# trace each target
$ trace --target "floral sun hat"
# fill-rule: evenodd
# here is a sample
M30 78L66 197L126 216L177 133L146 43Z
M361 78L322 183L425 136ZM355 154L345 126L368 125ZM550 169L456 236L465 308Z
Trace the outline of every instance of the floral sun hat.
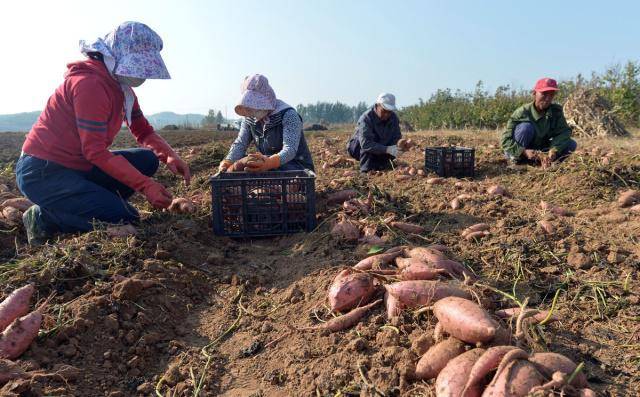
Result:
M139 22L125 22L102 38L98 38L92 42L83 40L79 43L81 52L86 55L92 52L97 52L102 54L104 62L109 72L113 76L117 75L145 79L171 79L170 75L160 54L163 47L163 42L159 35L146 25ZM125 96L125 113L128 121L131 122L131 115L134 99L134 95L131 87L120 84Z
M242 116L248 116L251 110L266 110L273 111L276 107L276 96L274 91L269 84L268 80L265 76L258 74L245 77L241 87L241 97L238 104L235 108L235 112Z
M160 54L163 47L163 42L159 35L146 25L139 22L125 22L109 33L103 38L99 38L92 42L80 40L80 49L83 54L91 52L98 52L102 54L110 73L123 76L147 79L170 79L170 75Z

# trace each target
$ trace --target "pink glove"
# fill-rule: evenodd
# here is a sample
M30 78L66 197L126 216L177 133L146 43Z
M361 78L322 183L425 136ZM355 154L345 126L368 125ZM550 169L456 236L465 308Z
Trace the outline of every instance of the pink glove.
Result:
M104 163L98 165L104 172L133 189L144 194L149 202L156 208L166 208L171 204L172 196L162 185L141 173L122 156L116 155L111 157Z
M167 191L163 185L151 179L150 178L143 188L142 192L154 208L161 209L167 208L171 205L172 201L172 195Z

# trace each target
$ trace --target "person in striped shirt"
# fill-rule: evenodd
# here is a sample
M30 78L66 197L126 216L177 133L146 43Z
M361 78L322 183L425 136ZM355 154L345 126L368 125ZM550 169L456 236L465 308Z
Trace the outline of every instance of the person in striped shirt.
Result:
M266 77L260 74L256 74L245 78L241 88L242 96L240 102L235 108L237 114L244 116L242 120L240 130L227 155L218 166L219 172L224 172L232 166L234 162L246 156L247 151L252 142L265 161L249 168L249 172L263 172L273 170L283 171L302 170L307 169L313 171L314 167L312 156L303 133L303 123L301 117L294 108L277 98Z

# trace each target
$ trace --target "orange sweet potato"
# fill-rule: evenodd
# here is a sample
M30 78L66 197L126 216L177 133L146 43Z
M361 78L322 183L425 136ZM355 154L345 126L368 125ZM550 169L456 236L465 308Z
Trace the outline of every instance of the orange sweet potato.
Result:
M449 361L465 352L465 344L461 341L452 337L444 340L432 346L425 352L417 363L415 373L416 379L425 380L436 378L442 369L446 366Z
M508 191L503 187L499 185L493 185L488 188L487 189L487 193L491 195L508 197L510 195Z
M351 221L347 219L343 219L334 226L331 231L331 235L337 238L352 242L358 240L360 236L360 231L357 225Z
M328 294L330 306L333 311L341 311L349 310L361 304L367 303L375 291L374 280L370 274L355 272L351 269L345 269L338 274L330 286Z
M534 387L543 385L547 379L539 372L533 364L525 360L513 360L506 365L502 370L498 370L494 378L482 395L484 397L526 397Z
M357 191L352 189L343 190L332 193L327 196L327 204L332 205L341 204L346 201L357 197L358 193Z
M15 290L4 299L2 303L0 303L0 331L2 331L16 319L29 313L30 301L35 289L33 284L29 284Z
M627 207L640 203L640 191L634 190L628 190L622 193L621 193L618 199L618 203L620 207Z
M449 334L461 340L471 344L490 342L496 334L499 324L482 308L472 301L455 296L449 296L441 299L434 303L433 311L445 331Z
M394 317L399 316L406 307L395 297L387 292L385 292L384 299L385 307L386 305L387 317L390 319Z
M468 379L461 397L470 397L477 395L474 391L484 387L483 380L490 372L497 369L504 356L510 351L517 348L514 346L495 346L486 350L479 359L478 359L470 370Z
M395 228L407 233L417 234L421 234L425 232L425 228L419 225L411 223L405 222L393 221L395 222L391 222L390 227Z
M426 247L417 247L407 251L406 254L408 257L418 259L423 261L427 263L432 263L441 260L447 259L445 255L440 251L434 248Z
M355 265L354 264L354 268L360 270L370 270L374 264L387 264L391 262L396 258L402 255L404 247L395 247L390 249L386 252L381 254L370 256L362 260Z
M385 289L392 295L409 308L413 308L422 305L429 305L439 300L449 296L456 296L464 298L469 297L468 293L456 287L443 282L428 280L412 280L408 281L403 281L385 285Z
M468 351L450 360L445 367L441 370L436 379L435 386L436 397L459 397L464 389L471 369L475 363L484 352L484 349L477 348ZM475 396L480 396L479 392Z
M31 201L26 198L22 197L17 197L19 198L6 199L8 200L3 201L0 207L4 208L5 207L12 207L22 212L26 211L29 208L34 204Z
M486 231L490 229L489 225L485 223L479 223L468 227L462 231L461 235L464 237L471 233L478 232Z
M189 213L193 213L195 210L195 206L191 200L184 198L175 198L167 209L171 212L176 213L182 213L184 214Z
M403 280L430 280L437 279L441 275L446 272L446 270L433 267L421 261L412 260L414 261L408 265L404 267L400 273L400 278Z
M561 372L567 375L571 375L578 366L573 361L561 354L550 352L542 352L540 353L535 353L530 356L529 361L535 365L539 372L549 378L556 372ZM583 372L579 372L571 383L572 386L579 388L587 387L587 379Z
M20 318L15 320L4 330L0 336L0 358L13 359L18 357L27 350L33 340L37 337L43 317L38 309Z
M382 298L370 303L370 304L356 308L347 313L337 317L333 318L322 324L314 327L305 328L302 330L327 330L331 332L337 332L351 327L358 323L367 311L382 302Z

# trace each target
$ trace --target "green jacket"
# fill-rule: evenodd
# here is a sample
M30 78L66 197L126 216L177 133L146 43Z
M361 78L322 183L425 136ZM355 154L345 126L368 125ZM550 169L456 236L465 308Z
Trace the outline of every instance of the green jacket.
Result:
M536 134L532 143L532 149L537 150L546 150L554 148L561 154L567 146L570 139L572 130L567 123L561 106L557 104L552 104L543 115L535 109L533 101L520 107L512 114L507 123L506 129L501 134L501 145L505 153L518 159L526 148L520 146L513 138L513 133L516 126L522 122L530 122L535 126Z

